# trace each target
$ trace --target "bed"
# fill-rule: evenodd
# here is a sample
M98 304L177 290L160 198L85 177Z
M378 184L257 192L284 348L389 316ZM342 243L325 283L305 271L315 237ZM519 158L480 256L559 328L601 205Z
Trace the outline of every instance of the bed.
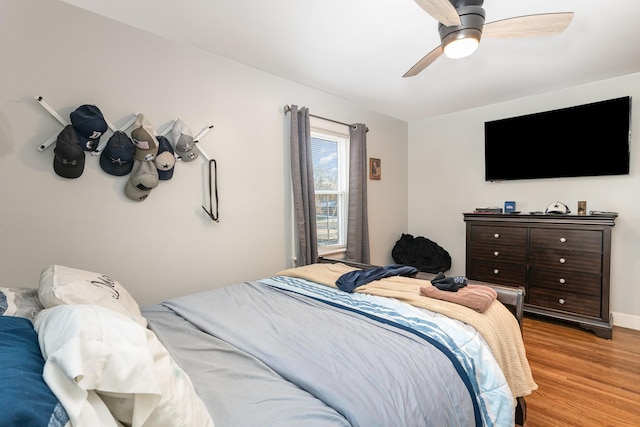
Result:
M0 396L0 425L67 426L236 426L505 426L524 423L524 397L537 388L527 362L520 330L522 291L496 287L498 299L481 312L453 302L421 296L420 287L430 286L429 275L386 276L346 292L335 285L338 278L382 268L319 258L316 264L277 272L271 277L178 297L156 304L139 307L123 285L107 275L56 265L44 268L37 291L23 289L22 297L10 296L0 320L0 346L13 354L19 340L2 335L7 318L21 319L22 334L28 334L32 354L34 341L42 356L30 369L46 405L37 408L29 404L6 415L12 398ZM16 301L30 300L23 292L31 292L32 307L21 312ZM13 400L30 402L30 391ZM11 388L17 388L21 382L14 381Z

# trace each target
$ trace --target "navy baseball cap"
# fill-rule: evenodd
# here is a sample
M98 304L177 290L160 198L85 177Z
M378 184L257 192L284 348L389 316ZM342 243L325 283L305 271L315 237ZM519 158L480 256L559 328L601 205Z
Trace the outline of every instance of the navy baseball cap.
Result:
M54 170L59 176L67 178L77 178L82 175L85 163L85 154L79 142L78 136L72 125L67 125L59 134L56 141L56 146L54 150L54 155L53 166Z
M159 135L157 138L159 147L157 155L153 161L158 171L159 180L168 180L172 178L176 161L174 150L169 140L164 135Z
M98 106L85 104L80 106L70 114L71 123L77 132L80 142L81 147L86 151L97 151L100 138L107 130L108 126Z
M122 176L129 174L133 168L135 152L135 146L127 134L122 131L118 130L110 137L105 147L100 156L100 165L103 170L111 175Z

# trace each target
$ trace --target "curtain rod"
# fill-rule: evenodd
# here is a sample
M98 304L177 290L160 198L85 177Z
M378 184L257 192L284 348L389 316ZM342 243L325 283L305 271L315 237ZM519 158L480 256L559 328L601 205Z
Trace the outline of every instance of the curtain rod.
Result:
M331 122L349 127L354 126L353 124L349 124L335 120L315 115L311 114L309 114L309 116ZM284 113L286 114L290 112L291 111L291 107L289 105L285 105L284 108ZM365 127L365 131L367 132L369 131L368 127Z

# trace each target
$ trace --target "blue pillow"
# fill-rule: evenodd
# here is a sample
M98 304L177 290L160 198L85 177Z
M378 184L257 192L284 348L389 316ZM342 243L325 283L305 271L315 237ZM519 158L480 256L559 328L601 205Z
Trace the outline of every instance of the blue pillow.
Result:
M39 347L37 334L30 320L22 317L0 316L0 426L42 427L63 427L68 423L69 419L67 414L42 377L44 365L44 361Z

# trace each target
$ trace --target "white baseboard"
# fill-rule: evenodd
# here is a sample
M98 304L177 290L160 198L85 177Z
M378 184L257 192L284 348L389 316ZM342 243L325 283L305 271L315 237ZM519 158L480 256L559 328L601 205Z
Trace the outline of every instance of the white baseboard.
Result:
M622 327L636 330L640 330L640 316L628 315L629 314L617 313L611 313L613 321L613 325Z

